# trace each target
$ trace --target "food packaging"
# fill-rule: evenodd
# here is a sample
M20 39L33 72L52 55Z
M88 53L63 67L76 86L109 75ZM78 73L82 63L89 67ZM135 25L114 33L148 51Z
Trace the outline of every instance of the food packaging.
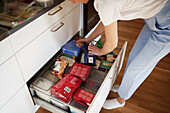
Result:
M115 55L108 55L110 54L106 55L108 63L109 62L113 62L117 59L113 56Z
M99 87L100 89L101 84L102 83L94 79L90 78L89 78L85 84L84 87L88 88L94 91L98 91Z
M68 64L68 62L62 59L57 58L55 64L54 63L54 68L52 72L51 73L55 75L60 79L62 78L64 71Z
M100 60L96 60L96 66L93 66L93 68L98 69L99 69L99 68L101 61Z
M69 102L72 97L72 96L77 89L78 89L82 81L82 80L72 75L68 75L68 76L63 77L60 81L53 86L52 85L51 92L51 93L62 100L67 103L68 102Z
M90 75L90 78L94 79L100 82L101 84L105 78L107 74L107 73L97 69L93 69Z
M102 60L99 68L107 69L107 70L111 68L113 63L111 62L106 61Z
M55 75L52 74L51 71L48 71L44 73L42 77L56 83L57 82L59 81L59 78Z
M86 45L83 49L82 56L81 57L81 61L80 62L84 64L91 65L96 65L96 55L90 54L88 50L88 48Z
M69 74L71 74L80 78L84 81L86 81L87 80L89 75L90 75L91 70L91 66L86 65L78 63L74 63L69 72Z
M0 13L0 25L8 27L13 28L19 25L33 17L41 10L42 10L42 8L38 6L33 6L29 8L26 10L24 9L28 6L24 4L27 4L25 3L19 2L18 7L17 9L13 10L8 10L2 13Z
M78 57L78 56L84 45L83 43L77 43L73 40L72 40L68 42L62 47L62 53L70 55L77 57Z
M62 59L68 62L68 66L71 67L74 63L76 61L70 58L65 56L61 56L60 59Z
M91 103L95 95L91 93L80 88L76 91L76 92L73 97L73 100L85 106L89 106Z
M40 77L37 79L35 79L37 80L33 82L33 88L34 88L37 95L39 97L49 102L50 102L50 100L49 96L51 95L51 91L50 90L53 84L53 82L44 78Z

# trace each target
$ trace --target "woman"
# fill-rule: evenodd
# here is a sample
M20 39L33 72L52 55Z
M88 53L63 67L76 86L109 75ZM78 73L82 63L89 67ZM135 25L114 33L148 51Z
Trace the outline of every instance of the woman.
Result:
M148 76L159 61L170 52L170 1L166 0L95 0L94 3L95 8L101 20L100 24L97 27L91 35L86 39L82 39L77 42L86 42L88 43L104 32L105 32L106 41L102 49L100 49L95 46L88 46L90 53L98 55L103 55L112 51L117 45L118 41L117 20L130 20L134 19L139 18L145 19L145 23L146 23L138 37L130 53L124 74L121 84L118 90L119 97L115 99L106 100L102 108L108 109L112 109L125 106L125 100L129 99L141 84ZM81 2L86 3L89 1L87 0L70 0L74 3L77 2ZM112 89L115 90L117 89Z

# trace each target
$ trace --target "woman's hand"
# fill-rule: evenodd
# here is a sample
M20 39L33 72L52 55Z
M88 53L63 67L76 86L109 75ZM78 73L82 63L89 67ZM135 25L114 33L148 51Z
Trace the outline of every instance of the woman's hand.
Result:
M88 45L91 41L90 42L88 38L81 38L77 40L74 42L78 43L82 42L87 44Z
M95 46L89 45L91 46L88 46L89 53L92 54L99 56L103 55L101 53L101 49Z
M69 0L73 3L81 2L86 4L88 1L89 0Z

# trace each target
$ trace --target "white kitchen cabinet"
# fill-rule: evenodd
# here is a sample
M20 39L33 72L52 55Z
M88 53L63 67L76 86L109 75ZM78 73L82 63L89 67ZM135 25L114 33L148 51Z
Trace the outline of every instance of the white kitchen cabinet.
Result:
M25 81L27 81L48 61L59 51L64 44L68 41L81 29L80 22L80 6L77 7L67 15L56 23L43 33L37 38L21 50L20 51L16 53L16 56L22 71Z
M7 104L0 109L0 113L33 113L34 109L34 105L31 97L30 96L29 90L28 89L26 85L25 85L12 97L14 98L11 98Z
M0 54L1 52L0 59L0 65L3 63L13 55L14 53L11 46L8 38L3 39L5 40L0 41Z
M13 47L15 53L19 51L19 50L23 48L28 44L35 39L44 32L50 27L57 22L66 15L70 12L75 8L80 5L80 3L76 3L76 4L71 3L71 1L66 0L49 11L39 17L25 26L21 29L12 34L9 38Z
M24 83L24 81L23 77L21 73L15 57L14 56L12 57L4 63L1 65L0 66L0 92L1 90L0 97L0 108L6 103L18 92L21 87L23 87ZM6 113L8 113L7 111Z

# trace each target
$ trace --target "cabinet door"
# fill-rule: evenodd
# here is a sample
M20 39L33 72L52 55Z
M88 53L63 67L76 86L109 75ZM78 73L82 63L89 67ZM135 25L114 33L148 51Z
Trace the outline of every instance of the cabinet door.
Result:
M23 76L22 76L18 65L15 57L14 56L12 57L7 61L0 66L0 92L1 90L0 97L0 108L15 94L16 94L17 91L24 85L24 81Z
M93 100L91 104L87 110L86 112L89 113L98 113L101 109L109 93L111 88L115 81L118 73L120 70L121 69L124 58L124 55L126 50L127 42L125 42L125 43L118 55L117 59L112 66L110 70L105 78L105 79L100 87Z
M22 89L17 92L16 95L11 98L8 103L3 106L0 110L0 113L33 113L34 109L34 105L31 97L27 87L25 84L23 88L22 86Z
M5 40L0 41L0 55L1 53L0 58L0 65L8 59L14 54L12 48L8 39L8 38L3 39Z
M32 41L36 38L42 33L58 21L62 18L68 13L72 10L79 5L80 5L80 3L76 3L76 4L71 3L71 1L65 1L63 2L52 9L46 13L42 15L36 19L25 26L21 29L17 31L13 34L10 36L10 40L12 45L14 49L14 52L17 52Z
M16 54L18 61L24 76L25 80L28 81L38 70L60 50L63 45L77 33L80 29L80 6L76 8L66 16L42 34L32 42Z

